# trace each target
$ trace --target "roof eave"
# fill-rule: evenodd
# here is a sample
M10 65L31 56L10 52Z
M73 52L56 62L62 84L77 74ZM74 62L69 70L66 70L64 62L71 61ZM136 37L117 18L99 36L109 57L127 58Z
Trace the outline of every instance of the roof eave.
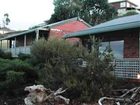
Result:
M1 38L0 39L1 40L3 40L15 37L19 36L33 32L37 30L43 30L45 29L41 29L37 28L38 29L33 29L29 30L19 33L18 33L11 35L5 36Z
M63 37L65 38L69 38L78 37L89 36L87 35L93 36L94 35L103 33L108 32L116 31L128 29L136 28L140 27L140 21L136 22L122 24L111 26L106 27L94 28L94 27L90 29L77 32L76 32L72 34L68 34Z

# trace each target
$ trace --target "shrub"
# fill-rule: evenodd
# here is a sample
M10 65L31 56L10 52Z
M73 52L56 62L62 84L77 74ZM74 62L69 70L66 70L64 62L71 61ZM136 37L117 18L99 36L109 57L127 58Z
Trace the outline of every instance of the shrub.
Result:
M18 56L18 58L22 60L26 60L30 58L30 54L19 53Z
M7 59L0 59L0 93L4 94L4 93L9 95L13 95L22 94L25 86L30 84L34 84L35 82L38 78L38 76L36 72L31 65L27 63L24 61L23 61L16 59L11 60Z
M94 100L100 96L105 94L107 92L112 88L113 78L113 77L109 71L113 70L112 66L110 65L111 57L112 57L110 53L111 52L100 54L98 50L99 44L98 42L94 43L94 49L95 50L90 53L84 48L80 46L81 47L78 47L74 46L67 42L63 40L53 39L47 41L44 39L40 39L39 41L34 43L31 49L31 56L32 62L38 71L39 76L39 80L38 83L42 83L43 84L47 87L53 89L55 89L59 87L67 87L68 89L67 94L71 99L75 99L77 98L81 100L82 101L89 101ZM87 64L83 66L84 65L80 65L84 62L87 62ZM111 49L107 50L105 51L111 51L109 50Z
M4 52L1 48L0 51L0 58L9 59L13 58L12 57L12 56L11 52Z
M3 57L4 56L4 52L1 48L0 50L0 57Z
M12 57L12 56L11 52L5 52L4 57L3 58L7 59L11 59Z

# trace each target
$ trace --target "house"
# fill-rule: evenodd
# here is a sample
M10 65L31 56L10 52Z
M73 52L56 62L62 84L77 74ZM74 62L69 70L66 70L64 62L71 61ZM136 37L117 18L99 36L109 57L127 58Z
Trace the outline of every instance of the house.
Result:
M14 30L9 29L11 28L4 27L0 27L0 37L7 33L12 32L14 32ZM6 47L7 46L7 42L5 41L3 41L3 43L2 47Z
M120 16L126 13L131 11L132 13L132 11L135 12L139 13L140 12L138 8L138 5L128 0L115 0L117 1L109 2L109 4L110 4L117 10L118 14L118 16Z
M113 53L116 59L115 60L116 63L115 74L117 77L126 78L136 79L138 74L140 73L140 14L138 14L136 15L124 17L119 18L108 21L87 29L73 33L68 34L63 37L66 38L73 38L78 37L76 38L81 38L83 44L86 44L85 39L90 37L93 36L102 40L102 46L99 48L101 52L105 49L106 46L110 44L113 51Z
M13 30L12 30L6 27L0 27L0 35L11 32L15 31Z
M6 51L10 51L12 54L12 56L17 57L19 53L23 53L28 54L30 53L30 47L34 41L40 39L38 38L45 37L43 38L47 39L51 37L62 38L64 34L68 34L69 33L78 31L89 28L91 26L88 24L83 20L78 17L70 19L69 19L58 22L51 24L43 24L42 26L35 28L27 30L14 32L5 34L1 36L0 37L0 45L2 49ZM71 43L75 43L80 40L78 38L74 38L69 40ZM7 42L7 46L3 48L3 42L5 41Z

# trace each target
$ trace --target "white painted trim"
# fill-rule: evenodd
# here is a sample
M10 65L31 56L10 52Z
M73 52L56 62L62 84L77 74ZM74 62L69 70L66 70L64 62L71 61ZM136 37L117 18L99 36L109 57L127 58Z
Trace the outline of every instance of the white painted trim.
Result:
M39 37L39 30L36 30L36 41L38 41Z
M7 40L7 50L9 47L9 40Z
M140 28L139 30L139 59L140 57Z
M26 40L27 42L26 37L26 33L24 36L24 46L25 48L27 43Z
M2 40L1 39L0 44L1 46L0 46L2 50Z
M15 53L16 51L16 36L15 38L14 41L15 39L14 47Z

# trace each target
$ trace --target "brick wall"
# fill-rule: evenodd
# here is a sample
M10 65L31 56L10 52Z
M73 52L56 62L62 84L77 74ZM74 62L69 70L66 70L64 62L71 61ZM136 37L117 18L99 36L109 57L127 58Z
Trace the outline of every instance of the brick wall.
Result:
M132 30L128 30L113 32L107 33L103 35L103 34L100 36L101 40L102 38L104 42L113 41L117 41L122 40L124 41L123 56L125 58L139 58L139 33L138 29L130 29Z
M125 35L124 40L124 58L138 58L139 56L139 36L137 32L133 32L135 33L130 33L129 35Z

